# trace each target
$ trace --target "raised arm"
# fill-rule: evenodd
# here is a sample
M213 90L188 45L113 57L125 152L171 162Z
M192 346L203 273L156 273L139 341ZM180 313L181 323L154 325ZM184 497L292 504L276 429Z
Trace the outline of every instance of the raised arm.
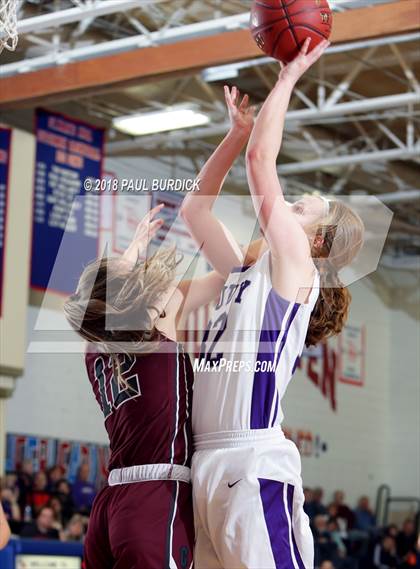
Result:
M239 104L240 95L237 88L233 87L231 91L225 86L225 97L231 122L231 127L228 133L204 166L198 175L199 189L185 198L181 209L181 214L187 225L193 237L208 261L219 274L225 277L229 274L232 267L242 263L243 257L241 250L231 234L212 212L213 205L233 164L247 143L254 123L254 108L249 106L247 94Z
M285 200L278 177L276 161L281 147L285 118L293 89L300 76L318 59L329 44L325 41L320 43L315 49L308 54L309 41L306 40L299 54L294 61L282 68L277 82L267 98L258 115L248 144L246 156L247 174L251 192L259 221L269 245L273 257L285 257L292 262L300 263L303 259L307 260L309 251L309 245L307 237Z

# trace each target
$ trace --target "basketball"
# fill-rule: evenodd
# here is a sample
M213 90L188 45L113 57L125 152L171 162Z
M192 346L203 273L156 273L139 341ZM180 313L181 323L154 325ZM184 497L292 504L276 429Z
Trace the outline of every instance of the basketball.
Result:
M311 36L310 51L324 39L329 39L332 26L332 13L327 0L254 0L252 4L250 26L251 32L259 48L268 55L287 64L296 57L306 38Z

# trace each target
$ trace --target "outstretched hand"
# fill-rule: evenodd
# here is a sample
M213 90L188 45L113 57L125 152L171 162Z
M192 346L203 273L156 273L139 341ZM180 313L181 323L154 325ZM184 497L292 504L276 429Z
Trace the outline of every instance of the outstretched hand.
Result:
M235 85L230 91L228 86L225 86L224 89L226 102L232 127L234 129L251 132L254 124L255 114L255 107L249 105L249 97L246 93L239 104L240 92Z
M146 252L148 244L154 237L159 229L163 226L164 220L160 218L154 219L155 216L161 211L165 204L159 204L148 212L138 225L133 240L125 252L123 258L133 264L137 262L138 258Z
M309 45L310 47L311 38L307 37L298 55L291 62L286 65L280 62L281 68L279 78L291 80L297 82L302 75L319 59L330 44L328 40L321 41L312 51L308 53Z

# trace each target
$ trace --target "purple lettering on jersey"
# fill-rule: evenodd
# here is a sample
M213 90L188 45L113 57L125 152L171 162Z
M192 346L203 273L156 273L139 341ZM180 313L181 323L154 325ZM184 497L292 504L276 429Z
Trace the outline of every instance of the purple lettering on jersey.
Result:
M244 280L240 285L240 289L238 294L235 300L235 303L239 303L239 305L242 301L242 296L245 290L251 285L251 281L247 280Z
M234 284L229 286L230 291L228 294L227 300L227 304L229 304L231 301L238 287L238 284Z
M227 287L225 286L223 286L223 287L220 294L217 305L215 306L215 310L217 310L221 308L223 306L224 302L224 298Z

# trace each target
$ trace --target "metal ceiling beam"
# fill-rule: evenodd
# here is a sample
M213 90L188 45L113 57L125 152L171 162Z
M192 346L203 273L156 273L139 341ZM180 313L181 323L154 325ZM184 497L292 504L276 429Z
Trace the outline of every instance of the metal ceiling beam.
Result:
M18 22L18 34L35 33L53 27L57 27L71 23L79 22L87 18L95 18L119 12L124 12L128 10L156 4L156 0L95 0L92 2L80 5L80 6L64 10L56 10L49 13L24 19ZM341 11L341 8L351 9L363 7L365 0L331 0L330 5L333 10ZM370 5L383 3L393 1L391 0L370 0ZM247 21L249 21L249 13L247 13ZM238 15L242 18L243 14Z
M153 0L97 0L92 3L87 3L78 7L62 10L55 11L45 14L24 19L19 21L17 28L20 35L28 33L36 33L51 28L57 27L91 18L95 18L119 12L124 12L147 5L155 1Z
M287 112L286 117L286 123L295 122L304 123L309 120L320 119L327 117L342 117L345 115L392 108L420 102L420 95L416 93L407 93L366 99L333 105L327 108L322 108L294 110ZM107 145L107 153L111 154L132 149L154 146L161 144L167 144L176 141L185 141L224 135L230 127L230 123L226 122L217 125L191 130L173 131L173 132L150 136L138 137L131 140L114 142Z
M249 23L249 12L237 15L181 26L163 31L159 30L146 35L142 34L121 39L103 42L78 48L71 49L56 53L51 53L44 56L36 57L13 63L2 65L0 71L0 78L9 77L17 74L35 71L60 64L60 60L68 63L72 63L100 57L115 55L124 52L146 47L169 44L207 35L221 33L247 27Z
M416 201L420 200L420 190L409 190L407 191L401 191L383 194L378 194L380 195L375 194L375 197L384 203L390 204L393 203L398 203L404 201Z
M393 45L410 42L415 42L420 40L420 31L411 33L396 35L389 35L381 38L367 39L362 41L348 42L338 45L331 45L328 49L328 54L333 54L356 50L393 44ZM274 62L273 58L269 57L260 57L224 65L212 67L203 70L203 78L210 81L212 77L223 77L223 72L227 75L231 72L238 71L242 69L270 64Z
M417 143L413 148L397 149L388 150L373 152L368 152L343 156L333 156L328 158L295 163L279 166L278 170L280 175L289 175L306 172L317 171L324 168L339 167L346 166L352 164L359 164L367 162L381 162L395 160L407 160L419 155L420 149L420 143Z
M53 52L47 55L23 60L19 62L3 65L0 72L0 77L8 77L19 74L43 69L64 63L72 63L105 56L109 56L154 45L162 45L225 32L248 28L250 14L244 13L153 32L149 35L139 35L59 52ZM370 35L375 38L392 33L414 31L417 27L417 21L412 21L417 15L417 0L404 0L402 1L352 10L337 14L335 24L332 41L344 43L354 38L355 43L362 44L358 47L366 47L365 39L358 41L365 35ZM242 42L247 55L257 56L261 53L253 41L249 41L250 37L248 30L243 30L246 35L246 42ZM125 2L134 0L103 0L103 2L111 2L119 6ZM367 29L371 28L372 32L363 32L359 24L360 20L364 22ZM341 47L337 45L329 48L331 53ZM244 57L236 59L247 59Z

